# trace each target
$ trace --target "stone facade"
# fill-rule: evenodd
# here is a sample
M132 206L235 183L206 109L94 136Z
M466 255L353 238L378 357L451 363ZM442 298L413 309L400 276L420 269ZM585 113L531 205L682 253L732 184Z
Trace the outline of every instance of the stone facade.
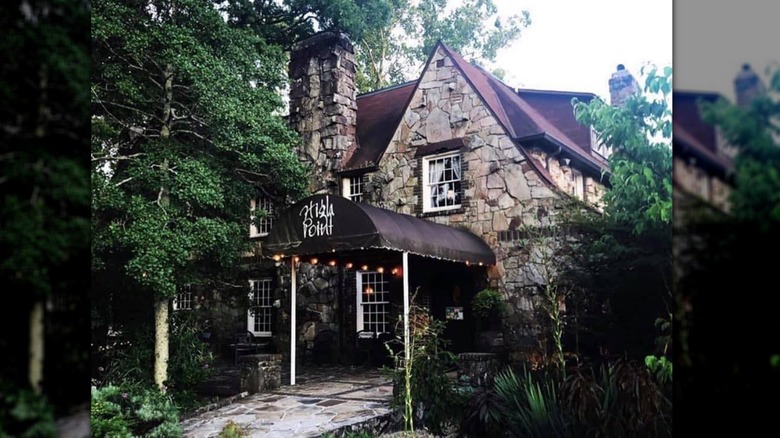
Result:
M289 73L291 79L289 124L303 137L303 144L299 152L303 161L314 165L310 190L314 193L339 193L336 173L344 157L355 145L355 134L357 113L356 92L354 78L355 70L353 46L345 35L331 32L324 32L301 42L292 50Z
M696 164L694 160L688 160L675 156L673 166L674 180L677 186L687 194L695 196L724 212L728 212L730 208L729 198L732 189L730 185L721 178L710 173Z
M574 193L570 164L561 163L541 149L530 149L526 157L443 50L439 49L432 57L415 93L379 164L379 170L369 176L372 188L367 197L369 203L401 213L420 216L432 221L457 228L465 228L479 236L494 249L498 263L488 269L489 281L505 294L509 307L505 337L507 345L537 347L537 337L543 332L544 321L538 316L541 297L538 293L539 273L528 264L528 253L518 241L504 238L508 231L547 224L569 198L565 193ZM459 209L438 213L424 213L422 205L423 160L417 153L419 147L455 139L463 139L463 146L459 148L462 172L462 205ZM582 180L586 201L598 203L604 188L591 175ZM536 159L550 174L557 187L544 180L527 160Z

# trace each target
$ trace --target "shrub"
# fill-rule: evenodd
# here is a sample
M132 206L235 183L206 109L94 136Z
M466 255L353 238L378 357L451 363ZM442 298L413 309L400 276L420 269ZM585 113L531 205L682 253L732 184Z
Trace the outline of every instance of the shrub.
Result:
M455 420L458 414L458 397L453 383L445 373L454 366L455 355L446 350L447 341L441 338L445 325L442 321L435 320L420 309L416 309L414 315L409 316L412 321L412 338L410 392L413 405L413 416L434 434L443 434L443 428ZM405 404L405 370L401 368L389 370L395 386L393 406L403 408Z
M126 437L141 436L155 438L180 437L183 432L179 423L178 411L171 398L156 388L142 387L129 387L108 386L100 388L93 388L91 403L91 430L92 436Z
M53 409L45 397L27 388L21 389L9 386L0 389L0 437L41 438L55 437L56 432Z
M490 316L491 311L494 309L499 312L499 316L503 315L506 305L503 297L500 292L494 289L488 289L490 288L479 291L472 300L472 311L477 315L484 318Z
M537 377L525 369L520 380L510 367L497 374L494 384L495 391L504 407L502 411L505 418L503 422L510 436L519 437L566 437L571 436L568 416L561 408L558 398L558 381L555 375L541 372Z

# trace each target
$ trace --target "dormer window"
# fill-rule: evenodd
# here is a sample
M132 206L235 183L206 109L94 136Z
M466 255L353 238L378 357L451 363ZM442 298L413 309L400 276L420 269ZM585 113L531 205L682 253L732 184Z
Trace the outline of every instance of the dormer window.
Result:
M262 237L268 235L273 224L275 215L275 211L272 202L268 198L260 196L250 201L250 237Z
M598 134L591 126L590 131L590 137L591 149L596 155L601 157L605 159L608 159L612 151L605 145L599 142Z
M461 205L461 158L459 152L428 156L423 158L423 212L430 212L458 209Z
M363 175L357 175L343 178L342 183L342 192L344 197L354 202L359 203L363 201Z

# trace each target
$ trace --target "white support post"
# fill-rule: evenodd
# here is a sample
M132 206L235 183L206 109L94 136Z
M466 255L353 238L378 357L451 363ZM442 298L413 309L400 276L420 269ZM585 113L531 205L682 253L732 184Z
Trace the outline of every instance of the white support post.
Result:
M409 316L410 311L409 280L408 252L403 252L402 258L403 286L403 306L404 342L404 367L406 367L411 353L410 350L410 339Z
M296 305L297 307L296 300L297 298L295 256L291 256L291 280L290 319L291 323L290 356L290 385L295 386L296 368Z

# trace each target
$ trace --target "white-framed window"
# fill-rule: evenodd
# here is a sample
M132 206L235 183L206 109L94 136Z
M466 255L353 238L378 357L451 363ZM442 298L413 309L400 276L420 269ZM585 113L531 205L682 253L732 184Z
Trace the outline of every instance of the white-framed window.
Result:
M265 236L269 233L274 221L275 215L275 210L271 201L265 197L258 197L250 201L250 237L260 237Z
M571 171L572 185L571 194L581 200L584 200L584 179L582 174L579 170L572 168Z
M193 298L192 287L188 285L184 285L179 288L179 292L175 296L173 300L173 311L186 310L192 310L193 306Z
M590 130L590 134L591 148L593 152L604 159L608 159L611 153L611 149L607 147L599 142L598 133L591 127Z
M461 183L462 179L461 168L461 158L459 152L423 157L423 212L441 211L459 208L461 204Z
M360 175L343 178L342 183L342 192L346 198L354 202L362 202L363 198L363 177L364 176Z
M383 273L373 272L359 272L356 277L357 287L357 322L356 331L369 330L378 333L389 332L390 327L389 316L389 308L390 310L388 283Z
M253 279L249 280L250 286L250 305L247 316L247 324L248 330L258 337L270 337L272 334L272 278L262 278L260 279Z

